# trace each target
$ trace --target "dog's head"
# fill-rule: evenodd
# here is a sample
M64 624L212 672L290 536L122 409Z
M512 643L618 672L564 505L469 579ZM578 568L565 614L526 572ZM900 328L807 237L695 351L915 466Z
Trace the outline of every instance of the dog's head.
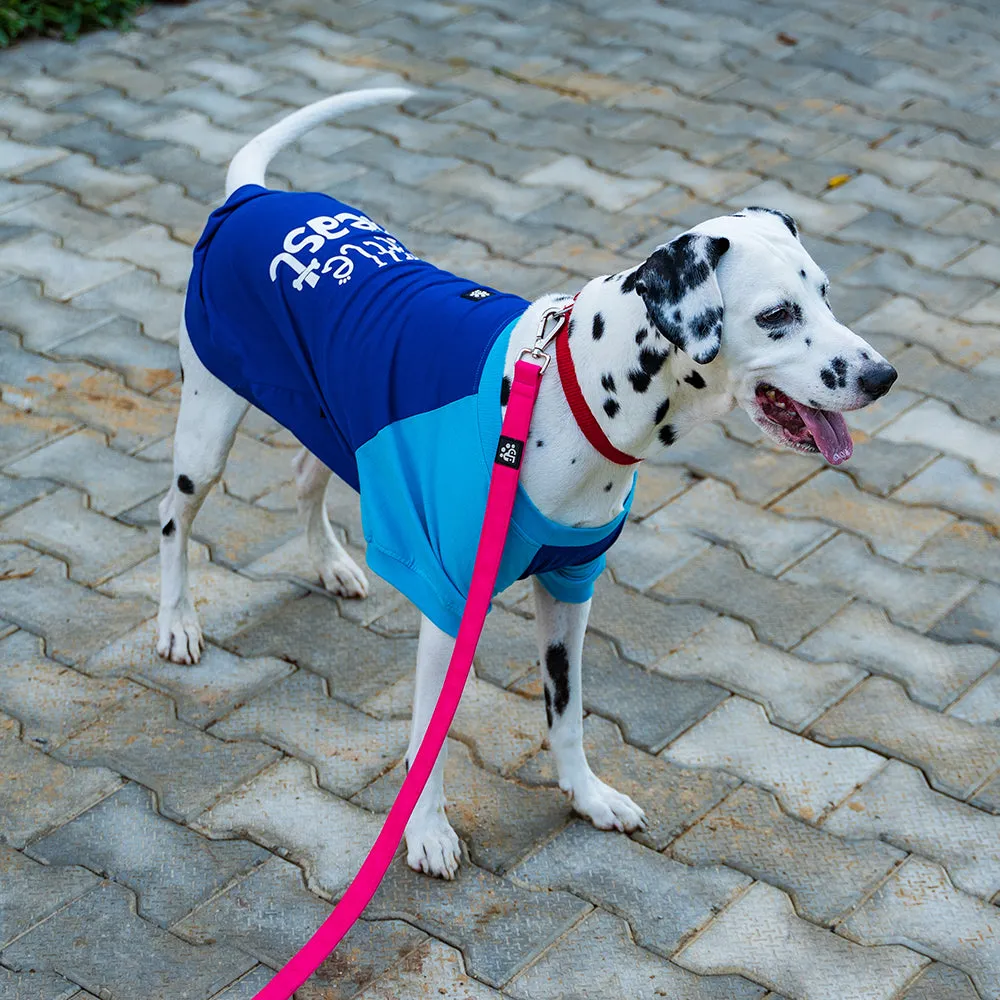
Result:
M836 320L827 299L829 279L801 245L795 223L788 215L768 209L748 208L736 214L709 220L661 247L626 277L621 290L639 294L657 331L699 365L716 365L727 391L769 437L798 451L821 452L830 463L838 464L850 457L853 445L841 412L866 406L886 393L896 378L896 370L866 342Z

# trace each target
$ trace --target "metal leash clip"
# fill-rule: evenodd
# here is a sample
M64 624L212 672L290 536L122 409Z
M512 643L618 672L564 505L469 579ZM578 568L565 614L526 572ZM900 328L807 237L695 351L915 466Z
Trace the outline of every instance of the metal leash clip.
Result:
M546 309L542 314L539 331L534 344L531 348L525 348L520 351L519 359L529 358L540 365L543 375L551 360L551 356L545 350L552 342L562 329L575 302L575 297L566 306L560 307L553 306ZM546 334L546 326L551 319L559 320L550 331Z

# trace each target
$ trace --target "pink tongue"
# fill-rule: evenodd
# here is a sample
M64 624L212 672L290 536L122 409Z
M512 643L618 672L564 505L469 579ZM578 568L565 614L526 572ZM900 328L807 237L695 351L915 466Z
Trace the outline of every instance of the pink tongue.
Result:
M841 413L811 408L792 399L792 403L825 459L832 465L839 465L851 457L853 450L853 443L845 421Z

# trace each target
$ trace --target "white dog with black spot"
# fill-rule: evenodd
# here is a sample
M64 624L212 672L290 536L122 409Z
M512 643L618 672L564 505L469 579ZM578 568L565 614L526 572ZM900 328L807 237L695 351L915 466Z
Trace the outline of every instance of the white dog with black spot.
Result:
M741 406L770 438L799 451L820 453L834 465L851 456L851 439L841 412L866 405L887 392L897 373L873 348L836 320L827 301L827 278L800 243L794 221L779 212L755 208L704 222L666 244L632 270L591 280L574 297L550 295L531 303L449 274L418 258L364 213L324 195L268 191L264 168L277 151L317 124L348 111L407 98L408 90L385 89L348 93L301 109L255 138L235 156L228 173L226 203L212 215L196 251L179 340L184 383L175 440L173 485L160 507L162 576L158 651L177 664L197 663L204 643L189 591L186 550L192 522L209 489L220 478L236 429L250 402L294 432L305 448L295 461L298 501L315 570L326 589L343 597L365 598L368 583L331 528L323 501L331 469L360 492L368 565L409 597L422 612L409 759L415 754L440 691L464 602L514 360L537 340L546 310L572 309L567 329L556 339L553 364L541 385L497 589L532 576L550 742L560 783L576 811L602 829L635 830L645 822L641 808L593 774L582 748L581 656L593 585L629 511L637 465L697 425ZM408 863L415 869L450 879L459 867L459 842L445 814L442 754L406 830Z

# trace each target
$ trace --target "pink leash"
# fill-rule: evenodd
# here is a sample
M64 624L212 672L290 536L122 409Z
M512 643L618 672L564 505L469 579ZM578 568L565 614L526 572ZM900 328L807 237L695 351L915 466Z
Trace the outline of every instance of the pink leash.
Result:
M435 708L419 748L381 830L360 870L331 914L310 939L255 997L254 1000L287 1000L325 960L352 927L380 885L402 839L406 825L431 774L458 707L490 605L508 531L518 484L520 463L542 375L550 360L543 349L567 322L572 305L566 311L552 310L545 314L534 348L524 350L515 365L514 377L494 461L486 508L467 601L447 673ZM545 323L556 315L562 317L551 334L545 337Z

